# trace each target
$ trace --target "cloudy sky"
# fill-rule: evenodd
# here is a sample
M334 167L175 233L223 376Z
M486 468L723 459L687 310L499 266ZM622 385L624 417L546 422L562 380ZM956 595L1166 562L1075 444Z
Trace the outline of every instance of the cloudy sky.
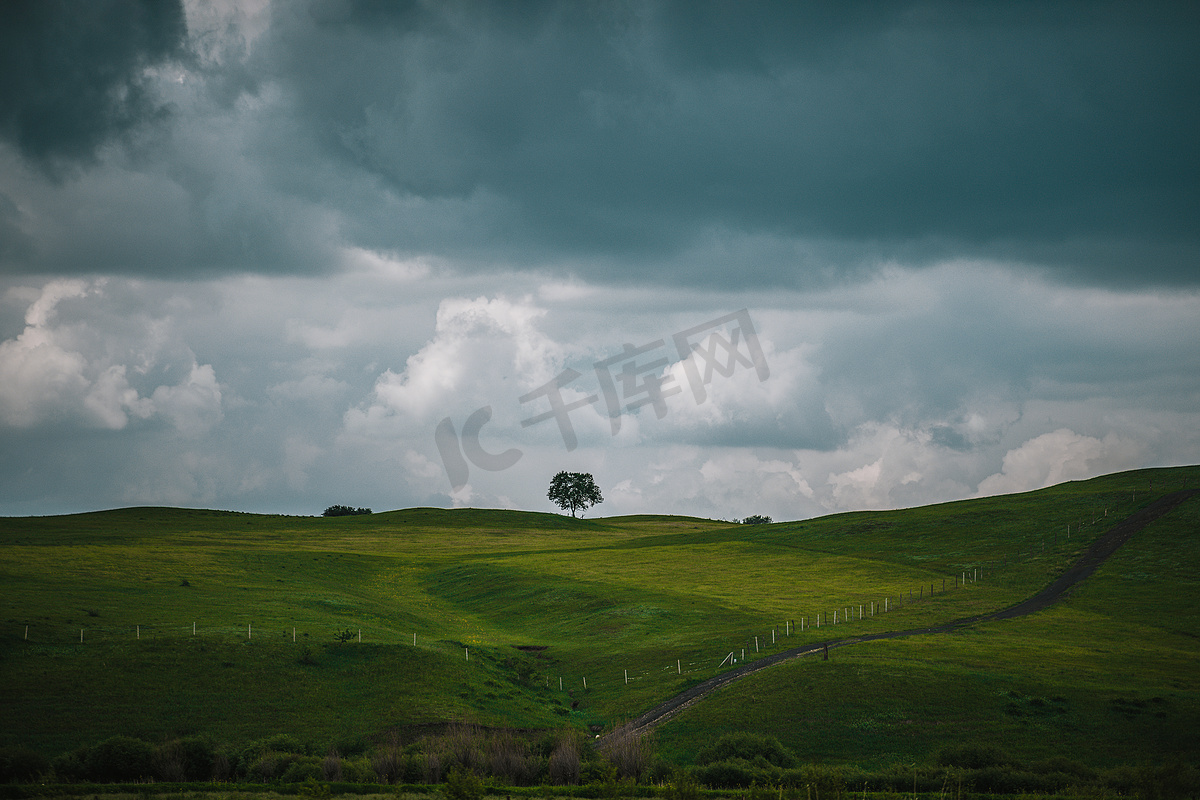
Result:
M1200 463L1200 6L1188 3L736 2L374 2L367 0L40 1L0 4L0 515L45 514L135 505L173 505L314 515L333 503L384 509L460 505L552 510L545 488L558 470L592 472L606 497L594 514L675 513L730 519L758 513L789 520L851 509L900 507L1021 490L1130 468Z

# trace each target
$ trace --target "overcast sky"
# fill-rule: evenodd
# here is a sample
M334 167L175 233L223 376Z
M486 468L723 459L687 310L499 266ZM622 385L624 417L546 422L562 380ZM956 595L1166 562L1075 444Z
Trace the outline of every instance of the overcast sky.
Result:
M735 2L373 2L362 0L39 1L0 3L0 515L46 514L136 505L171 505L314 515L335 503L383 510L428 505L554 510L545 492L556 471L592 472L606 499L592 514L673 513L731 519L759 513L790 520L846 510L901 507L1028 489L1130 468L1200 463L1200 6L1191 3Z

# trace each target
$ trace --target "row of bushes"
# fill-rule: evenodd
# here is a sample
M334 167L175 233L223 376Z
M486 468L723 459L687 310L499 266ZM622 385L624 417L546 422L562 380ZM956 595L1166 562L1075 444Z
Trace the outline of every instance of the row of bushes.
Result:
M358 515L368 515L372 513L371 508L359 507L353 507L342 505L333 505L326 508L321 516L326 517L332 517Z
M847 798L861 792L885 792L900 796L911 796L915 793L943 797L962 797L964 793L1000 795L1035 795L1076 794L1105 796L1109 793L1146 800L1177 800L1200 797L1200 768L1177 760L1163 765L1122 766L1097 772L1090 779L1073 772L1043 771L1037 768L1010 768L992 767L976 770L925 767L909 768L898 767L880 772L867 772L848 768L813 765L782 771L763 771L738 762L717 762L691 771L690 775L697 784L710 788L749 789L749 800L803 800L813 790L825 797Z
M122 735L50 760L27 748L0 748L0 781L131 782L154 780L168 782L237 781L292 784L315 781L355 784L447 784L447 789L473 796L482 779L508 786L557 785L612 786L620 781L631 787L639 782L663 785L670 800L692 800L700 786L716 789L749 789L752 796L800 798L813 789L827 797L842 797L858 791L962 795L963 791L1002 794L1056 793L1065 790L1107 790L1151 800L1200 796L1200 767L1176 762L1156 767L1125 767L1099 772L1063 757L1022 764L994 747L956 747L939 752L933 765L894 768L877 772L804 764L775 738L748 734L725 735L698 753L696 767L684 771L652 759L648 741L631 735L611 737L603 750L596 750L581 733L565 730L530 739L506 730L487 731L473 726L454 726L442 733L405 743L395 733L376 743L352 742L320 752L289 735L272 736L236 749L218 747L201 737L179 738L155 744Z
M1155 766L1126 766L1100 771L1062 757L1023 763L992 746L961 746L940 750L932 765L894 767L875 772L800 763L795 755L774 738L749 734L731 734L701 750L691 774L698 783L709 788L733 789L773 787L771 797L804 797L809 787L821 794L840 797L858 791L960 795L964 792L1000 794L1050 794L1070 790L1108 790L1149 800L1164 798L1191 798L1200 796L1200 767L1175 761Z
M59 782L130 782L152 780L170 782L231 781L299 783L308 780L354 783L441 784L453 770L484 776L506 785L566 785L620 779L636 782L644 777L650 760L646 741L630 736L620 740L600 754L581 732L564 730L529 739L504 729L489 731L473 726L453 726L440 735L421 737L405 744L395 733L372 745L364 742L347 743L319 751L289 735L275 735L238 748L221 747L202 737L178 738L156 744L127 736L116 736L89 747L81 748L50 759L24 747L0 749L0 782L47 780Z

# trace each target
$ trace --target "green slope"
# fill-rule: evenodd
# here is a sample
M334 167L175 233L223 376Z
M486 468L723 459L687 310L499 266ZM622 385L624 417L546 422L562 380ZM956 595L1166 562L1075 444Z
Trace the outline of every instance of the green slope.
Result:
M996 747L1024 764L1061 756L1097 768L1126 764L1197 763L1200 747L1195 732L1200 726L1200 579L1193 566L1200 560L1200 497L1193 498L1140 532L1064 601L1029 617L987 623L951 634L872 642L832 651L828 662L809 657L780 665L715 694L664 725L657 734L664 756L688 763L708 739L722 734L747 731L775 736L806 760L876 769L923 763L939 750L966 745Z
M51 755L122 732L153 739L198 732L232 744L286 731L321 746L394 728L461 721L526 728L609 725L714 674L728 653L763 654L809 641L949 620L1008 605L1036 591L1114 521L1188 480L1200 482L1200 468L1127 472L1024 494L891 512L865 512L760 527L655 515L585 520L515 511L418 509L330 519L268 516L197 510L139 508L48 518L0 518L0 683L0 745L25 744ZM773 668L700 704L658 733L663 753L686 760L715 730L768 730L813 759L869 764L922 757L945 742L1000 734L1015 753L1046 747L1047 735L1097 761L1147 753L1157 741L1141 730L1156 724L1168 734L1179 720L1196 722L1196 583L1179 564L1196 549L1195 500L1118 554L1139 561L1114 575L1098 574L1068 605L1033 619L994 623L957 636L843 648L831 662ZM1089 730L1115 721L1121 732L1092 747ZM1135 631L1149 631L1159 644L1116 647ZM978 570L983 578L956 588L957 578ZM333 635L346 629L354 638L340 645ZM1153 542L1187 541L1180 551Z

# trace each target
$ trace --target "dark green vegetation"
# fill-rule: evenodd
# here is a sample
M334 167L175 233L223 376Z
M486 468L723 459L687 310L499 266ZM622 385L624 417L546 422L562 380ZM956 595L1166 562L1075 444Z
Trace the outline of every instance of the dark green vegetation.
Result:
M591 474L585 473L572 473L561 471L552 478L547 496L556 506L571 513L572 517L576 517L576 511L583 511L604 501L603 497Z
M478 726L538 731L529 739L547 768L564 729L591 736L716 673L723 658L762 655L809 642L942 622L1012 605L1044 586L1110 525L1168 491L1200 486L1200 467L1129 472L1023 494L891 512L862 512L794 523L743 525L689 518L644 516L588 520L510 511L420 509L332 518L273 517L225 512L140 508L60 517L0 519L0 749L50 759L124 735L155 744L203 740L228 756L269 737L286 733L302 743L309 768L332 749L370 761L393 739L407 752L422 735ZM666 765L694 765L722 735L750 733L776 741L795 764L716 757L701 765L745 769L760 783L817 765L845 776L898 774L898 765L928 765L920 781L941 782L955 748L974 748L1021 772L1088 775L1196 763L1200 722L1200 499L1194 497L1138 534L1064 603L1030 617L984 624L952 634L870 642L773 667L707 697L661 727L654 736L658 757Z
M349 516L358 515L365 515L373 513L370 508L358 507L354 507L343 505L333 505L326 508L321 516L326 517Z

